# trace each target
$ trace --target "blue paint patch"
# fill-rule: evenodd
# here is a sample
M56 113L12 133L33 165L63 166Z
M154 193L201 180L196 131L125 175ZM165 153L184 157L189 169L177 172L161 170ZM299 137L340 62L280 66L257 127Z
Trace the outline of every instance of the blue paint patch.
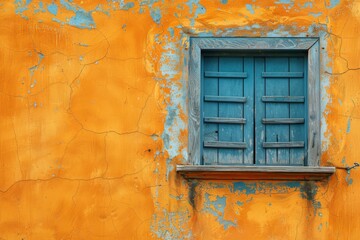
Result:
M164 83L163 87L170 90L169 97L170 101L167 106L167 114L165 122L164 130L161 136L164 143L164 147L167 152L169 156L169 160L167 167L172 169L172 165L171 161L176 157L180 155L180 151L183 150L183 146L180 140L179 142L181 132L186 128L185 124L183 120L180 116L181 110L185 108L184 104L186 103L185 97L186 88L184 84L176 84L175 78L179 73L178 67L180 62L179 45L181 42L176 43L172 41L163 45L163 52L160 58L160 71L161 79L166 79ZM161 43L160 36L155 36L155 41Z
M322 12L310 12L309 15L316 17L320 17L322 14Z
M301 183L297 181L291 181L289 182L271 183L263 182L255 183L235 182L233 185L232 191L234 192L238 192L243 193L247 195L259 193L274 193L272 192L281 193L288 193L290 189L298 189L301 187Z
M40 12L46 12L45 8L44 10L44 5L42 1L41 0L38 4L38 8L34 10L35 15L36 14Z
M151 226L150 228L152 232L156 235L158 239L170 240L174 239L185 240L193 239L192 232L187 230L186 225L187 227L190 220L191 214L187 211L178 211L172 212L168 211L164 208L157 207L158 214L153 214L151 222Z
M60 0L60 4L68 10L74 12L76 16L71 17L69 21L68 22L69 25L82 29L92 29L96 27L96 25L92 17L92 11L86 11L83 9L79 7L71 5L68 1L62 0Z
M190 0L185 4L188 5L190 10L190 14L193 14L193 16L190 21L191 21L191 26L194 26L195 20L200 14L205 14L206 12L206 8L198 2L200 2L200 0ZM194 10L194 5L196 8L195 13Z
M127 3L122 6L120 6L120 9L123 10L128 10L134 7L135 6L134 2L129 2Z
M239 206L243 206L244 204L244 202L238 201L235 203Z
M240 182L236 182L233 184L233 188L234 192L238 192L236 191L243 193L243 192L247 195L251 194L255 194L256 192L256 183L248 183Z
M33 76L35 72L38 68L42 61L44 57L44 55L40 52L36 53L38 54L38 63L35 65L29 68L30 76L32 79L32 75Z
M299 188L301 187L301 183L296 181L289 181L291 182L278 183L278 185L282 185L287 187L290 188Z
M213 201L210 200L210 195L207 193L205 193L205 200L203 212L207 212L216 217L217 220L224 228L226 230L230 227L235 227L237 226L236 222L224 219L224 215L226 204L226 199L225 195L224 197L215 196L216 199Z
M87 12L83 10L77 10L75 14L77 14L69 20L69 25L74 26L78 28L85 29L91 29L96 27L95 23L92 17L91 12Z
M52 22L53 21L62 25L66 24L57 18L52 18Z
M303 8L313 8L313 3L311 2L305 2L303 6Z
M246 9L252 14L256 13L255 12L251 4L246 4Z
M228 2L228 0L221 0L222 5L223 4L227 4Z
M14 5L15 3L16 10L15 8L15 13L19 15L23 18L27 20L28 20L28 17L24 15L24 12L29 9L28 8L29 4L33 1L31 0L26 0L25 2L22 0L15 0Z
M196 17L201 14L205 14L206 13L206 9L203 5L199 4L198 3L197 8L195 12L195 15Z
M58 8L57 4L53 3L51 5L50 3L47 7L47 10L52 14L56 16L58 12Z
M174 168L174 166L172 164L172 159L167 159L166 162L166 179L168 182L170 173Z
M162 18L160 9L157 6L156 8L152 8L150 11L151 18L152 18L155 23L160 24L161 18Z
M348 185L351 185L353 182L353 180L350 173L352 172L349 170L348 169L347 174L345 179Z
M174 29L171 27L169 27L168 30L170 34L170 37L174 37Z
M331 9L337 6L340 2L340 0L330 0L330 5L326 7Z
M108 16L110 16L110 14L106 9L105 11L100 3L99 6L98 4L94 11L101 12L107 15Z
M274 3L278 4L291 4L292 2L292 0L278 0L278 1Z
M300 196L304 199L308 200L312 205L314 209L315 216L319 208L320 210L321 208L321 202L317 201L316 198L315 199L318 190L318 186L315 183L311 182L305 182L301 185L300 190Z
M351 118L349 118L347 122L347 126L346 133L349 134L351 130Z

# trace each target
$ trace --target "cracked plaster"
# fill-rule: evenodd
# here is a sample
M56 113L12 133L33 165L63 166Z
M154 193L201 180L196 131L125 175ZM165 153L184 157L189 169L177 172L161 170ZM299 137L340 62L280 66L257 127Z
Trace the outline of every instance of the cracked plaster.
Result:
M357 161L356 143L360 133L359 84L359 4L356 0L326 1L248 1L240 4L235 1L96 1L57 1L17 0L13 1L0 1L0 57L3 79L0 83L0 239L231 239L235 238L254 239L334 239L358 239L360 231L356 225L359 213L356 207L359 197L356 189L360 177L356 169L350 173L340 169ZM174 165L186 161L187 131L186 87L188 36L305 36L320 33L322 37L323 137L325 146L321 163L340 167L337 173L326 182L310 183L294 182L288 185L274 182L242 183L241 191L231 182L187 182L175 174Z

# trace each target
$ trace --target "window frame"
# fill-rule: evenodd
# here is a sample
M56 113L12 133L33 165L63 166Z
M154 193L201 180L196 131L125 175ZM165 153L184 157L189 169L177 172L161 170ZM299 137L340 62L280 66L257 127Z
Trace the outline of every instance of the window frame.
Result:
M321 114L320 101L320 59L319 48L320 50L319 38L315 37L298 37L280 38L276 37L260 38L230 37L190 37L190 49L188 91L188 107L189 113L188 132L189 136L188 149L189 165L178 165L176 170L184 175L188 170L193 172L200 171L210 172L215 171L229 172L246 170L256 171L261 168L276 171L282 169L281 172L291 172L291 168L301 172L308 172L313 170L320 169L330 174L336 171L331 167L320 167L321 146L320 127ZM202 55L202 51L230 51L228 50L241 51L274 51L278 52L287 51L306 51L308 56L307 63L308 68L307 91L308 115L307 113L308 123L307 129L308 137L308 145L306 161L307 166L269 166L257 165L245 166L201 165L201 161L200 157L201 153L201 98L201 77Z
M189 156L193 165L201 165L200 155L201 147L201 131L200 127L201 119L201 97L201 61L202 51L210 50L223 51L229 50L244 51L254 50L263 51L279 51L283 50L287 51L307 51L308 55L308 84L307 95L308 111L308 128L307 132L313 134L308 134L307 166L319 166L321 150L320 145L320 93L320 83L319 60L319 38L191 38L190 40L189 85Z

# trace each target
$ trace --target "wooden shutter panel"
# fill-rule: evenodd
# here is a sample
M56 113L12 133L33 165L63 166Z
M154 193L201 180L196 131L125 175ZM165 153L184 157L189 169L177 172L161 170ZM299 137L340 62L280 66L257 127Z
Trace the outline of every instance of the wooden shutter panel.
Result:
M253 58L246 57L212 56L205 56L203 59L202 84L202 126L202 140L203 145L202 152L202 156L203 164L253 164L254 128L254 62Z
M256 164L279 165L304 165L307 145L306 120L307 122L306 109L307 104L306 97L306 91L307 87L306 80L306 62L304 56L293 57L261 57L255 59L255 101L256 117L255 121L256 149Z

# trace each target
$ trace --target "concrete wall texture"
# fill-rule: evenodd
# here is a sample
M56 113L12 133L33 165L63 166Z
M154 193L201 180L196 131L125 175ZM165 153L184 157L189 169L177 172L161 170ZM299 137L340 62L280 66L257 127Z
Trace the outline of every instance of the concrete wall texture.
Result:
M359 161L360 119L360 0L242 0L97 0L0 0L0 239L36 240L43 239L167 239L287 239L360 239L360 168L349 171L341 169ZM190 36L295 37L315 36L321 38L322 165L338 167L336 173L324 182L281 181L187 181L176 173L175 165L187 162L188 116L187 112L188 50Z

